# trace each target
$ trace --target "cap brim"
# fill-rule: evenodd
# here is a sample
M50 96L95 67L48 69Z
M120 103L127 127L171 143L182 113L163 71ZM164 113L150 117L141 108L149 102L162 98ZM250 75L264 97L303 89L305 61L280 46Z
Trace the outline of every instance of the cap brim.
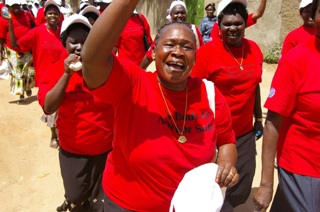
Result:
M90 29L92 28L92 27L87 18L79 14L74 14L65 19L62 23L61 30L61 34L65 31L72 25L78 23L82 24L86 26Z
M88 5L90 6L86 6L83 10L80 11L79 15L85 15L87 13L92 12L98 15L99 17L100 15L100 14L99 10L95 7L91 5Z

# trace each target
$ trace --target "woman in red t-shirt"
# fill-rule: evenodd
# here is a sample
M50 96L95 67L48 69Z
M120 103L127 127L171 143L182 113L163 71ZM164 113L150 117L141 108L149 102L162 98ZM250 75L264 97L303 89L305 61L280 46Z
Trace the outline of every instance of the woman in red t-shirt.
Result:
M255 42L244 38L244 36L248 14L244 3L232 2L225 7L220 13L218 17L218 23L221 39L215 39L202 47L198 50L195 67L191 75L207 79L215 83L215 85L223 94L230 108L233 128L237 139L237 145L238 157L236 167L240 175L240 183L232 187L227 189L225 201L221 211L231 211L238 205L245 203L250 194L255 170L256 139L261 137L263 128L262 123L262 111L260 101L260 89L259 84L261 81L263 57L261 50Z
M11 77L10 89L12 94L20 96L18 103L22 103L25 97L24 94L26 93L28 97L32 95L31 89L34 87L34 70L31 65L32 61L32 56L30 52L15 51L12 46L10 42L10 37L9 24L14 28L16 38L19 38L26 34L34 25L34 20L30 14L21 9L20 3L17 1L8 1L9 13L9 17L3 15L0 20L0 48L2 53L1 59L7 58L10 64L12 70ZM5 20L9 18L9 22Z
M115 114L113 149L108 157L103 176L102 184L106 193L105 206L105 211L169 211L171 199L184 175L191 170L202 165L214 161L216 146L219 151L217 162L219 166L218 172L210 179L222 187L235 185L239 177L234 166L236 155L235 138L231 126L230 112L226 103L220 92L212 86L210 90L215 92L215 110L210 107L207 90L204 82L200 79L189 76L195 62L196 50L196 40L193 32L186 23L174 22L163 26L156 37L154 48L155 60L157 71L153 72L145 72L137 65L125 59L119 58L112 54L112 50L117 39L137 4L139 0L118 0L112 2L108 8L103 12L92 28L81 52L83 74L86 85L95 97L113 105ZM106 37L109 39L96 39ZM214 200L210 203L215 204Z

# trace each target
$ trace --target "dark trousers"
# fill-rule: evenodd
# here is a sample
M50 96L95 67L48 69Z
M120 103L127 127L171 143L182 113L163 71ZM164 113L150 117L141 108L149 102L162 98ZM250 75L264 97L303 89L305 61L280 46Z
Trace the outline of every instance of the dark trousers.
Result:
M115 203L111 200L105 195L104 204L104 212L133 212L129 210L127 210L121 207Z
M244 204L248 198L250 194L256 166L256 146L255 135L253 131L252 131L236 139L236 145L238 154L238 158L235 166L240 176L239 178L239 182L235 185L227 189L225 199L222 207L221 212L232 212L235 207L241 204Z
M279 167L278 168L278 174L279 182L275 196L271 207L270 212L281 212L285 211L296 212L320 212L320 178L316 178L294 174Z
M108 153L104 153L96 156L90 156L73 154L66 151L60 148L59 153L59 157L61 173L63 181L65 192L65 202L61 206L57 208L57 211L63 211L67 209L74 212L104 212L104 194L101 183L102 179L102 174L105 167L105 164Z

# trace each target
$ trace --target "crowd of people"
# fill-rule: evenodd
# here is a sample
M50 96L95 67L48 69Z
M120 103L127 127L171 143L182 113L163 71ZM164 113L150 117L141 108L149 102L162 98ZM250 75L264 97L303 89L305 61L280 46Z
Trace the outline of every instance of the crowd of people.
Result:
M184 177L202 165L216 163L218 168L210 180L226 190L223 202L219 203L212 196L222 194L209 189L211 194L190 189L184 192L201 192L193 194L203 197L187 203L196 206L207 200L207 205L214 205L215 211L229 212L248 201L256 168L256 141L262 138L262 166L260 187L254 194L255 211L266 211L272 202L271 212L292 211L320 212L320 119L319 115L320 77L317 64L320 58L320 0L302 0L299 9L303 24L288 34L284 41L280 60L271 85L270 93L264 105L269 111L263 124L260 85L262 78L263 55L257 43L245 37L245 30L263 16L268 0L261 0L258 9L250 14L247 10L248 0L221 0L216 8L216 3L210 3L205 6L206 15L198 27L187 20L187 4L181 0L173 0L167 11L167 23L160 28L153 40L148 18L135 10L139 0L102 0L90 3L86 0L81 0L78 8L72 8L65 1L45 0L29 2L22 0L8 0L1 5L0 34L1 61L7 60L11 68L10 93L19 96L18 103L23 104L25 98L31 96L33 87L38 87L37 99L44 113L42 118L51 129L50 147L58 149L60 169L65 193L63 202L55 210L77 212L102 211L124 212L137 211L162 212L172 210L182 212L171 202ZM277 159L279 184L273 200L274 159ZM152 61L155 65L155 71L144 71Z

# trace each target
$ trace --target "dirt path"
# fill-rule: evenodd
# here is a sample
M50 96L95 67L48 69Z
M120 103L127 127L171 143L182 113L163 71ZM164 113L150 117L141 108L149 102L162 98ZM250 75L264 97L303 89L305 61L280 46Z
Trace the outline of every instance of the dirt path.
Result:
M14 96L9 93L9 81L4 80L0 80L0 130L0 196L1 202L0 211L9 212L35 212L40 211L45 212L54 211L57 206L63 202L63 190L58 161L58 151L54 150L49 147L50 130L40 119L42 112L35 95L38 89L33 89L33 96L27 99L25 104L19 106L16 102L19 96ZM264 102L267 95L272 77L276 66L272 65L264 64L263 81L261 85L262 95L262 102ZM257 161L257 172L253 187L257 187L260 173L260 162ZM260 160L261 142L257 142L257 148L258 154L257 159ZM251 208L251 198L244 207ZM250 211L243 208L237 211ZM155 68L151 66L150 69Z

